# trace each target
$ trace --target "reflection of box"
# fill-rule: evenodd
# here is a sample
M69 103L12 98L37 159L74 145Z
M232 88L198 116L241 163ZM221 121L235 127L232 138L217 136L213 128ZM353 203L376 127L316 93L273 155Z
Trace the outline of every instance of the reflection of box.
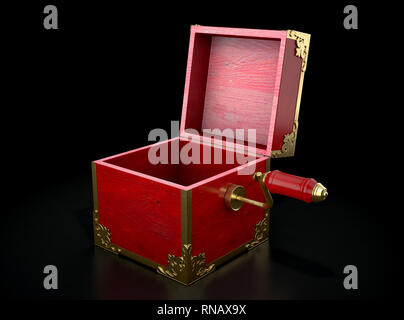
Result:
M148 156L151 145L93 162L94 216L95 244L115 253L124 255L152 267L159 272L184 284L192 283L211 271L219 264L267 239L269 228L269 212L248 204L236 212L225 206L225 195L230 185L242 185L248 198L263 202L267 200L258 183L251 178L253 172L265 172L269 170L269 157L293 156L297 129L297 121L303 78L306 67L310 35L293 31L276 31L192 26L191 30L180 137L152 145L167 151L171 160L171 147L196 147L200 150L199 163L186 164L182 163L156 164L150 163ZM251 146L247 132L233 144L225 141L226 129L256 129L256 145ZM215 164L214 157L220 154L224 163L226 156L244 155L248 157L248 162L241 166L236 158L233 164ZM197 139L204 129L221 129L210 138ZM252 169L249 175L238 175L240 168Z

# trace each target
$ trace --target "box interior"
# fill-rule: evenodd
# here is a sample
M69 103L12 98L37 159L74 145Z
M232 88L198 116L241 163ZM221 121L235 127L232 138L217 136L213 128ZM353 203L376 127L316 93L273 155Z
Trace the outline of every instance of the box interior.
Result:
M271 113L276 111L277 98L276 93L279 89L280 77L279 66L280 39L269 39L215 35L203 33L195 33L192 55L190 71L188 93L187 97L184 101L185 119L185 133L192 129L198 131L198 134L202 134L204 129L244 129L244 138L238 137L238 141L244 144L250 142L247 136L247 129L256 129L256 149L268 150L268 137L273 130L270 122L275 120ZM226 131L212 136L222 139L228 137Z
M239 155L245 157L247 163L259 158L260 156L248 155L238 152L223 149L223 148L178 139L174 139L119 155L102 160L103 162L148 175L184 186L189 186L206 179L212 177L241 165L236 157ZM151 154L155 154L159 156L167 154L168 163L162 163L154 164L149 161L149 152L152 148ZM176 149L185 154L195 156L196 163L185 164L180 158L179 162L172 159L178 158L179 153ZM228 163L225 158L233 159L233 163ZM217 163L221 159L221 163Z

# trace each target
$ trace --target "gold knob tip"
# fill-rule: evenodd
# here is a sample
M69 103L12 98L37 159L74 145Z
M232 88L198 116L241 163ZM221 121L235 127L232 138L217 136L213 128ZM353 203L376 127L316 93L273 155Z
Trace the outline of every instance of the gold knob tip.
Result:
M317 183L314 187L312 193L312 198L313 202L319 202L325 200L328 196L328 192L326 188L320 183Z

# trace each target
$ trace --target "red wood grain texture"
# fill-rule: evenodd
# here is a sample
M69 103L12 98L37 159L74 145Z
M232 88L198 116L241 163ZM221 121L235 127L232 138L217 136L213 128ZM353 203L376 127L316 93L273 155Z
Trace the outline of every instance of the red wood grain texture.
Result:
M191 33L184 94L183 111L180 132L181 136L186 130L191 128L197 130L201 134L203 129L253 129L257 131L256 142L256 149L257 153L269 155L271 151L277 114L278 99L282 75L284 54L286 39L286 31L279 31L192 26ZM243 144L249 140L245 131Z
M265 183L268 189L271 193L284 195L293 198L303 201L307 203L312 203L312 192L314 187L317 183L316 179L310 178L306 178L293 175L282 172L278 170L274 170L267 174L265 178Z
M222 148L198 143L185 140L174 139L157 144L158 147L167 150L168 163L151 164L148 158L148 154L153 145L143 148L121 155L101 160L104 162L112 165L131 170L131 171L148 175L150 179L156 178L174 183L180 185L177 187L188 186L199 183L204 180L240 166L240 164L235 152L226 150ZM190 156L195 155L195 163L184 164L181 160L174 164L171 162L172 156L172 144L178 143L177 156L173 159L180 159L179 152L184 152ZM257 157L244 155L249 162L257 159Z
M118 246L163 265L167 264L168 254L181 255L181 204L180 189L173 187L110 167L97 160L96 165L97 183L99 207L99 222L110 230L112 243Z
M186 119L182 119L182 123L187 123L187 128L192 128L200 130L202 123L202 119L204 107L205 94L210 52L211 40L211 36L202 34L191 33L189 52L193 53L188 56L188 65L186 73L186 81L184 93L184 99L190 107L186 115Z
M283 144L284 136L292 132L293 130L297 99L301 74L302 59L296 56L296 41L291 39L287 39L286 44L285 53L279 97L278 108L276 119L274 135L272 146L272 150L280 150Z
M140 172L144 174L164 180L173 182L178 183L179 164L164 164L154 165L149 161L148 157L150 146L146 148L142 148L126 154L108 159L102 161L120 167L128 169L136 172ZM170 151L171 141L167 141L158 145L162 147L166 146L168 152L167 156L170 160L171 153Z
M224 194L229 184L237 184L245 187L247 197L259 201L264 201L264 195L257 182L254 182L250 175L238 175L236 171L227 175L200 185L192 190L192 228L193 254L205 253L206 259L206 263L208 264L253 239L255 231L255 226L264 216L264 210L251 205L246 204L238 211L233 211L224 205ZM256 163L256 171L265 172L265 158L263 158Z
M267 145L269 126L273 105L280 40L272 40L237 38L217 36L212 38L211 50L202 125L202 129L217 128L223 130L228 128L233 129L256 129L256 143Z
M248 162L243 165L239 164L234 152L219 147L209 146L183 140L175 139L154 145L163 146L179 142L179 150L187 146L199 147L199 164L152 164L148 161L147 153L153 145L128 152L96 161L96 167L100 223L111 231L111 243L165 266L168 254L181 255L181 190L192 190L192 226L194 255L205 251L208 263L237 248L253 238L255 225L263 217L264 211L246 204L237 214L226 207L223 196L228 185L232 183L239 184L246 187L247 195L254 199L264 201L263 194L257 183L252 180L252 172L265 171L265 157L248 157ZM248 175L239 175L238 170L247 167L253 168ZM226 164L232 155L234 163ZM221 159L223 163L214 163ZM211 164L203 164L209 160Z
M237 169L241 164L234 151L227 150L223 148L193 142L181 141L181 148L188 146L189 148L193 148L192 152L196 151L196 155L199 155L199 161L196 163L191 163L187 164L181 163L178 178L178 183L187 186L203 183L204 180L210 178L214 178L228 170ZM258 158L254 156L244 156L242 160L251 162Z

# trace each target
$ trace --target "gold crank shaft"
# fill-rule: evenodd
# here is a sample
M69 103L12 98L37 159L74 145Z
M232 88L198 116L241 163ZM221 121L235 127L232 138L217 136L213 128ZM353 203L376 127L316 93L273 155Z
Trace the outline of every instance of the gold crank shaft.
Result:
M240 201L244 203L247 203L261 208L265 208L266 204L261 202L246 198L238 195L232 194L231 197L233 199Z

